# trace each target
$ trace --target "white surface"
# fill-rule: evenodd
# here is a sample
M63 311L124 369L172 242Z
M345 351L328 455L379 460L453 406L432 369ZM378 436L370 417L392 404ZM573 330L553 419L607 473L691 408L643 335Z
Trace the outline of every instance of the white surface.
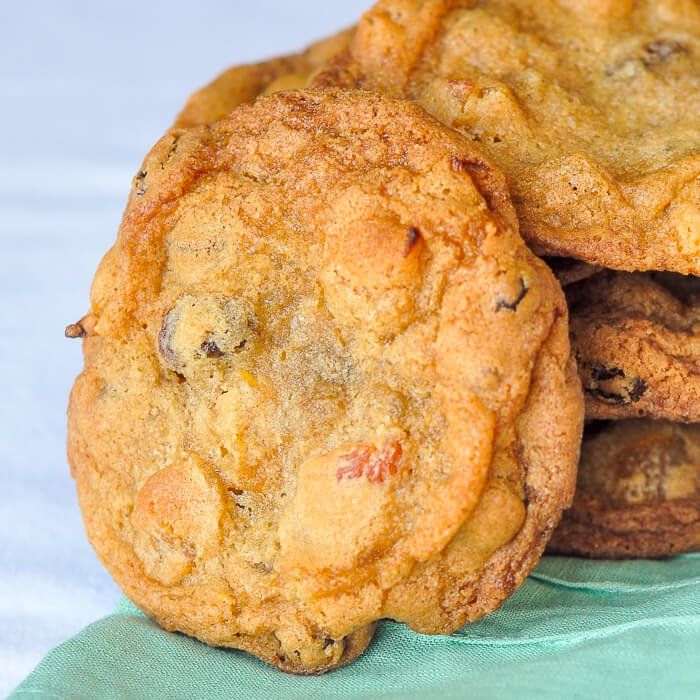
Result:
M168 125L189 93L228 66L298 49L310 41L352 24L370 0L286 2L282 0L169 2L8 1L0 0L0 471L0 694L3 698L53 646L112 609L119 593L86 544L64 453L66 401L71 383L80 368L80 342L63 340L63 326L79 318L87 308L89 284L98 261L114 239L131 178L148 148Z

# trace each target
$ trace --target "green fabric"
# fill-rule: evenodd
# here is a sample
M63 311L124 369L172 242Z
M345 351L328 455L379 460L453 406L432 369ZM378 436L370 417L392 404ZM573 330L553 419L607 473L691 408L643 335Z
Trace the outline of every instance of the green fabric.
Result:
M669 561L599 562L553 557L545 558L520 590L498 611L452 635L434 637L415 634L400 624L383 622L369 650L351 666L317 678L287 676L244 654L212 649L184 636L163 632L125 600L113 616L100 620L52 651L10 697L14 699L194 698L402 698L539 698L696 698L700 696L700 555L685 555Z

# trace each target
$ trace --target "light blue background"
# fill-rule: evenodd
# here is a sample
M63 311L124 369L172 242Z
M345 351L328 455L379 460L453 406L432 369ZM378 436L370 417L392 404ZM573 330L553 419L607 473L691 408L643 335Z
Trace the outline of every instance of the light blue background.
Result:
M169 124L189 93L230 65L296 50L313 40L352 24L370 0L236 1L157 2L126 0L117 2L0 0L0 693L2 697L30 671L48 649L111 610L119 594L86 543L64 453L66 401L70 386L81 365L80 343L63 339L63 326L79 318L87 309L89 284L98 261L114 239L131 179L146 151Z

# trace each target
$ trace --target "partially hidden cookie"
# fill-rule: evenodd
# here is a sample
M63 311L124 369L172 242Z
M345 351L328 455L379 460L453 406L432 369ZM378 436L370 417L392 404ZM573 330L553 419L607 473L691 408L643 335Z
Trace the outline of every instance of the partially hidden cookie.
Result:
M520 240L503 178L473 146L413 105L358 91L300 91L263 97L210 126L169 132L151 151L137 176L115 247L103 259L93 284L89 314L69 330L84 339L85 368L73 388L69 410L69 455L89 538L103 562L132 601L167 629L184 632L213 645L243 649L294 673L319 673L349 662L367 646L376 619L393 618L425 633L445 633L498 607L535 565L573 492L583 416L582 393L569 347L566 301L550 271Z
M588 418L606 419L644 416L683 422L700 422L700 278L687 278L677 275L652 276L648 273L607 272L567 287L571 318L571 336L586 397L586 414Z
M700 275L700 4L695 0L410 0L382 0L362 18L349 48L320 73L315 84L362 87L416 100L444 122L473 139L505 171L526 240L541 253L572 257L610 268L626 270L667 270Z
M312 74L331 58L347 47L354 30L350 29L314 43L302 53L273 59L260 63L232 67L224 72L213 81L190 96L186 104L175 120L175 127L188 127L209 124L224 117L240 104L253 101L258 95L305 87Z
M576 493L573 507L566 512L549 545L549 552L601 558L627 558L662 557L700 549L700 425L684 425L644 419L633 419L625 421L594 423L587 427L583 445Z

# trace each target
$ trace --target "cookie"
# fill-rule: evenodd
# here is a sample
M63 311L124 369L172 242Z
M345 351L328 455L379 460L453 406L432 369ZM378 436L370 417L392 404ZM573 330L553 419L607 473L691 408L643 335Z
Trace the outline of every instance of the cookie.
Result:
M316 84L362 87L416 100L444 122L473 139L505 171L526 240L540 253L572 257L605 267L624 270L666 270L700 275L700 54L700 4L693 0L482 0L382 0L362 18L351 46L319 74Z
M175 127L188 127L209 124L224 117L236 107L241 104L252 101L261 94L304 87L313 73L331 58L346 48L354 30L347 30L338 34L315 43L304 52L294 55L276 58L257 64L238 66L228 69L208 85L191 95L185 106L175 120Z
M625 421L594 423L586 428L574 505L566 514L553 536L548 548L550 552L601 558L661 557L700 549L700 425L684 425L644 419L633 419Z
M151 151L136 179L116 243L101 264L92 287L91 310L72 330L84 340L85 368L73 388L69 410L69 455L88 534L99 556L128 596L166 629L184 632L213 645L243 649L289 672L317 674L348 662L366 646L376 619L393 618L425 633L447 633L499 606L533 568L573 491L583 412L582 393L570 350L565 299L552 274L519 238L503 177L473 146L413 105L360 91L300 91L265 96L210 126L169 132Z
M571 336L586 397L586 414L588 418L613 419L642 416L683 422L700 422L700 279L667 274L656 278L648 273L607 272L566 288L571 316ZM691 294L691 287L697 288L698 295Z

